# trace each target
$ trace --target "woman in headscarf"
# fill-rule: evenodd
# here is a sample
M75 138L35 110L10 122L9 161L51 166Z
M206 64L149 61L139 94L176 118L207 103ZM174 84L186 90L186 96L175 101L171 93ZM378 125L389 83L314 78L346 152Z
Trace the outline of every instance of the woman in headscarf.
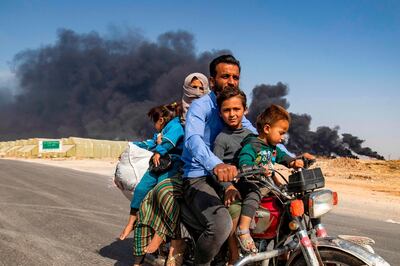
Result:
M145 254L155 252L158 248L168 237L172 239L168 257L165 265L170 266L182 266L185 243L181 237L180 226L180 208L178 199L182 198L182 183L181 174L176 176L165 180L157 184L146 196L142 203L138 212L137 221L133 230L134 234L133 238L134 242L134 265L139 265L143 263ZM192 73L186 77L183 86L182 106L183 110L181 118L181 122L184 126L187 111L190 105L195 99L199 98L209 92L208 80L205 75L198 73Z
M183 89L182 104L183 110L181 120L181 122L184 126L186 119L186 114L190 105L192 101L204 95L209 93L209 86L207 77L204 74L200 73L192 73L187 76L184 81Z

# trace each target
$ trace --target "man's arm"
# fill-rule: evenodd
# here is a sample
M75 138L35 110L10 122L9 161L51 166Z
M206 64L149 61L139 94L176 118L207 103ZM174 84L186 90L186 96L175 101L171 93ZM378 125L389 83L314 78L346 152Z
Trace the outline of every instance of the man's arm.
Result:
M220 133L216 138L214 142L214 145L213 152L219 159L223 160L226 148L224 140L222 134Z
M283 144L279 143L277 146L277 148L279 148L289 156L294 158L297 156L293 153L288 151L287 149Z
M244 128L248 129L253 133L257 135L258 135L258 133L256 129L251 123L244 115L242 119L242 124Z
M222 162L211 150L204 141L204 135L206 119L206 115L204 110L196 103L198 102L193 102L189 109L186 117L185 134L185 147L191 154L194 159L206 168L206 170L212 173L215 166L222 163Z
M225 153L228 148L227 138L228 136L222 133L220 133L216 138L214 144L213 152L216 156L222 160L224 160ZM232 183L232 182L228 181L229 182L221 182L221 184L225 191L230 185L231 187Z
M213 174L217 175L219 181L231 181L237 174L237 170L235 166L223 163L210 149L204 141L204 136L206 115L204 110L197 104L199 103L195 101L190 107L186 118L185 135L185 147L191 154L194 159L204 166L206 170Z
M289 168L293 166L290 165L294 163L292 162L296 160L296 159L288 154L279 146L277 146L276 149L277 153L276 162L277 163L281 164Z

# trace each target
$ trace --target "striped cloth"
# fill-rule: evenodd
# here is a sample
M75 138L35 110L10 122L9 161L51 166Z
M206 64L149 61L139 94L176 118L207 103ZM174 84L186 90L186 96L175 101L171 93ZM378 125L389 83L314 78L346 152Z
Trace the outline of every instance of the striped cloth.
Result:
M168 178L158 184L147 194L140 207L138 214L133 236L134 244L133 252L134 256L141 256L145 254L144 249L150 242L155 232L166 241L166 237L176 238L180 238L180 208L178 200L182 198L182 180L179 178Z

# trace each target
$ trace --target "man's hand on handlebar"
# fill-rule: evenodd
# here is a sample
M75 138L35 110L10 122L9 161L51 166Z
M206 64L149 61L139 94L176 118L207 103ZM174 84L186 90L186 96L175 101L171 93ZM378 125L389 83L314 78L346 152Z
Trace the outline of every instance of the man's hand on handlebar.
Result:
M236 176L238 175L238 171L236 167L236 166L228 164L221 163L221 164L216 165L214 169L213 170L214 173L217 177L218 181L223 182L228 182L233 181Z
M235 200L240 200L242 199L240 194L238 190L232 185L231 185L226 188L224 196L224 202L225 206L229 207Z
M307 153L303 153L302 156L303 157L308 160L314 160L317 158L315 156L311 154L306 152Z

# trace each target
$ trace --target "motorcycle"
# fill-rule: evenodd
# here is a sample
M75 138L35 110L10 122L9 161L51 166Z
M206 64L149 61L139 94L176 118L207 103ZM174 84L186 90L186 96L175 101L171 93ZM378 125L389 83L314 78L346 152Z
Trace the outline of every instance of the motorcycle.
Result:
M292 266L347 265L351 266L364 265L384 266L389 265L384 259L375 253L371 245L375 242L368 237L340 235L336 237L328 235L326 227L321 223L321 217L330 212L338 202L337 193L325 188L325 179L320 168L307 169L316 161L303 158L304 168L294 172L287 180L282 176L287 185L277 187L271 177L265 176L265 169L257 166L242 168L236 179L246 179L257 184L264 195L253 219L251 229L251 235L258 249L258 253L247 253L241 252L240 258L234 266L251 265L269 266L282 265ZM194 255L195 241L203 229L192 214L189 206L182 202L181 207L182 229L187 246L183 265L194 265ZM147 261L153 265L162 265L168 253L168 244L161 249L158 257L159 261ZM226 249L222 249L212 265L226 265ZM275 173L280 174L276 169Z
M325 188L325 180L320 168L307 169L314 161L303 158L305 164L304 168L294 172L286 181L287 185L277 187L271 178L263 174L265 170L258 167L245 168L237 178L244 178L251 182L255 182L259 187L263 195L259 208L256 212L251 229L251 234L259 252L249 254L243 253L236 266L249 265L292 265L296 266L305 265L313 266L324 265L390 265L385 260L374 252L371 246L375 241L367 237L349 236L329 236L326 228L321 222L321 217L330 212L338 202L337 193Z

